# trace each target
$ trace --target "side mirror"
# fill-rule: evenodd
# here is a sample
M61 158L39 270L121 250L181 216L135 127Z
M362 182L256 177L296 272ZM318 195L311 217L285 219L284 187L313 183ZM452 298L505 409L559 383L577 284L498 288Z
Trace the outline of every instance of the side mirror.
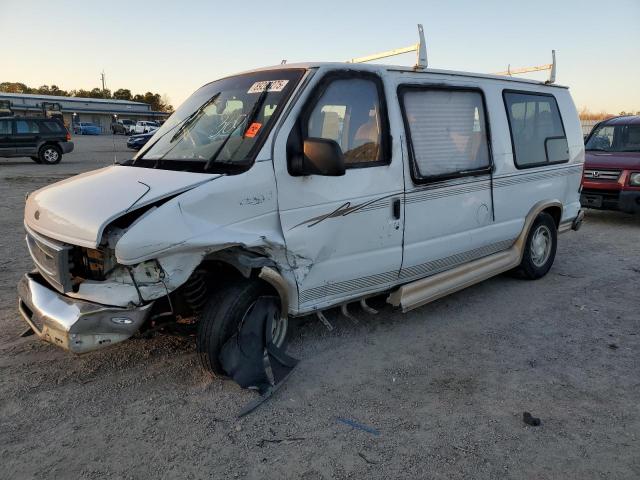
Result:
M332 176L341 176L345 174L344 157L342 150L336 141L322 138L306 138L303 143L303 151L301 155L296 155L291 158L289 169L290 173L295 176L315 175Z

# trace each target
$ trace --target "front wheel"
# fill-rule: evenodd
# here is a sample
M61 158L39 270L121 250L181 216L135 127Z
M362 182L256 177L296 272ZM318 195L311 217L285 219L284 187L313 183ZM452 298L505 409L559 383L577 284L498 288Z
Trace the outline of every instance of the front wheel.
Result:
M225 343L239 330L246 316L250 314L259 297L271 294L266 284L260 280L250 279L230 284L220 289L210 298L200 316L196 340L197 349L203 368L215 376L222 376L226 375L219 359L220 354ZM272 341L276 346L280 347L285 343L288 324L287 317L281 318L279 308L272 322Z
M41 163L40 158L37 156L30 156L31 159L36 163Z
M557 231L554 219L547 212L541 212L533 223L528 235L522 260L517 270L524 278L531 279L537 279L543 277L550 269L554 261L557 248Z
M54 145L45 145L40 148L38 158L40 159L40 163L49 164L55 164L59 163L62 157L62 152L60 148Z

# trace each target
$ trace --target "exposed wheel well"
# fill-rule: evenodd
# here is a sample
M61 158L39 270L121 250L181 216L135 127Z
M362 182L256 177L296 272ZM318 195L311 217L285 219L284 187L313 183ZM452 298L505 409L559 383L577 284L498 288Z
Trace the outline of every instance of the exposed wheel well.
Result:
M215 289L226 283L252 278L257 280L263 266L273 266L274 264L271 260L267 258L241 248L233 247L217 252L204 259L202 263L194 271L206 271L209 288ZM277 292L272 285L262 279L259 280L265 283L266 287L271 290L277 295Z
M562 211L561 207L557 206L551 206L547 208L542 211L545 212L551 215L557 228L559 228L562 212Z

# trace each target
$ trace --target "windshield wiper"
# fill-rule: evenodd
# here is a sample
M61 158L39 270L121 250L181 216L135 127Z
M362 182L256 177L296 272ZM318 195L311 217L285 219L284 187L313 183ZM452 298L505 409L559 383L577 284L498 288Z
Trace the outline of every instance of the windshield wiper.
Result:
M206 172L215 161L239 126L245 124L249 127L255 119L268 94L268 91L272 82L268 82L265 86L265 88L260 95L246 119L246 121L239 122L225 138L204 166L203 170Z
M601 148L585 148L585 151L598 151L607 152L611 152L610 150L606 150Z
M165 136L172 131L179 127L181 128L171 139L170 143L172 143L179 134L183 132L186 127L185 123L189 122L192 123L197 115L208 106L217 100L220 95L220 91L214 95L202 105L191 114L181 121L179 122L164 133L147 148L145 153L149 151ZM144 159L144 154L134 160L130 165L134 165L137 160ZM154 168L157 167L158 161L163 159L167 152L163 156L157 159L156 163Z
M173 136L170 141L171 144L176 140L181 133L195 122L203 112L205 108L212 104L217 100L221 93L217 93L184 120L178 130Z

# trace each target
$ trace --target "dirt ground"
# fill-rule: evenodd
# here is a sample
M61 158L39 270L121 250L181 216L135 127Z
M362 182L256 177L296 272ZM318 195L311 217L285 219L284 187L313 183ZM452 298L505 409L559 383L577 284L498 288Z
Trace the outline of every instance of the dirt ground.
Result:
M328 316L336 328L330 332L312 317L294 322L288 351L302 361L288 382L267 404L238 421L235 412L255 396L232 382L208 377L200 371L191 339L158 336L150 340L137 339L79 358L31 337L19 338L25 327L16 310L16 282L31 266L24 240L22 217L25 193L63 177L113 162L112 136L94 138L76 138L76 150L56 166L37 165L28 159L0 159L0 479L280 478L313 479L345 478L520 479L640 479L640 216L588 211L583 230L562 235L555 264L546 278L533 282L500 276L404 315L386 306L376 317L354 309L361 321L356 324L332 311ZM541 427L529 427L522 422L523 410L541 418ZM118 159L128 158L123 136L115 138ZM339 418L352 420L375 430L365 431L340 423Z

